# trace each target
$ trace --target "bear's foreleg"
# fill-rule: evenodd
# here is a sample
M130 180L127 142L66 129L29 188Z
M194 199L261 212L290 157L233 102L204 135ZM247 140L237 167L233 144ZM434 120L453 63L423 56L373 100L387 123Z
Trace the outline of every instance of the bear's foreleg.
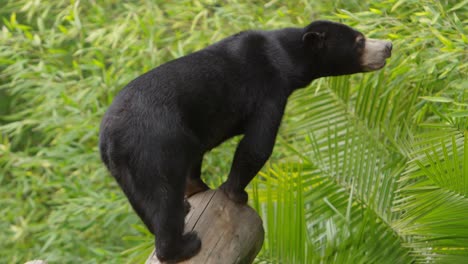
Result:
M244 189L264 165L272 153L278 129L280 125L285 103L282 102L278 103L272 100L265 103L253 117L249 122L243 138L240 142L236 150L232 166L227 181L223 183L220 187L230 199L237 203L246 203L248 199L248 195Z

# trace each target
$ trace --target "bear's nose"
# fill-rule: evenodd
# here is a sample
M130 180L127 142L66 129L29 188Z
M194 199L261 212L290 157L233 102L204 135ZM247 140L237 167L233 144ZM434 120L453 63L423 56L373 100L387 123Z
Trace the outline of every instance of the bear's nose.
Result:
M391 55L392 49L393 46L391 42L387 42L385 45L387 56L388 57L392 56Z

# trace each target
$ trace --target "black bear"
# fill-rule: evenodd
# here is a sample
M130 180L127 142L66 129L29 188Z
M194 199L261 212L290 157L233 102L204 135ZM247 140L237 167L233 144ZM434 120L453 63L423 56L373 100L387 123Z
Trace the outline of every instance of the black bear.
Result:
M115 98L103 119L100 131L100 146L101 158L128 198L132 206L148 228L155 235L156 255L162 261L179 261L195 256L201 247L201 241L194 232L183 234L184 220L187 204L184 198L209 188L200 178L203 154L235 135L244 134L235 152L231 170L226 181L220 187L230 199L238 203L246 203L248 198L244 189L268 159L272 151L288 97L294 90L307 86L315 79L326 76L336 76L377 70L385 66L385 59L391 56L392 44L387 41L365 38L363 34L343 24L327 21L316 21L303 28L288 28L270 31L246 31L231 36L201 50L166 63L142 75L129 83Z

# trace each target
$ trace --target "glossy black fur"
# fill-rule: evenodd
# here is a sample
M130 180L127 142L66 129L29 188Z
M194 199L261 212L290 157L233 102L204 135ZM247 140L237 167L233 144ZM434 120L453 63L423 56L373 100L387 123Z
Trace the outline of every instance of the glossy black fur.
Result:
M196 254L200 247L200 242L195 233L183 235L184 221L184 190L187 179L199 179L203 154L239 133L244 135L235 153L233 164L227 180L221 187L232 200L241 203L248 201L244 189L268 159L272 151L288 97L294 90L306 86L315 78L361 72L360 58L363 47L356 43L356 38L360 33L345 25L324 21L317 21L304 28L289 28L272 31L246 31L231 36L204 49L164 64L146 73L129 83L115 98L101 124L100 147L102 159L125 193L134 209L152 233L156 235L157 256L162 260L179 260L186 259Z

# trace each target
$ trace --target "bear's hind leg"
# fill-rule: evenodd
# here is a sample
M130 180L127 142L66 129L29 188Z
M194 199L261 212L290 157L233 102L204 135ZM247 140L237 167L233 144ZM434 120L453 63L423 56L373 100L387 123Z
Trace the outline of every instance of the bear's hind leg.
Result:
M155 236L156 255L162 261L181 261L189 258L197 254L201 247L201 241L193 231L183 235L184 227L184 220L186 208L184 201L184 193L185 177L189 168L188 163L183 157L185 153L180 149L177 151L160 151L165 155L158 155L148 149L149 144L138 151L129 168L128 172L124 178L117 178L122 188L126 194L132 206L148 228ZM180 157L180 159L173 158Z
M195 232L190 232L183 235L184 225L184 219L187 209L184 200L183 193L175 191L169 186L163 191L158 195L163 198L156 202L160 207L154 216L154 221L153 221L155 233L156 255L160 261L177 262L187 259L195 255L201 249L201 242Z

